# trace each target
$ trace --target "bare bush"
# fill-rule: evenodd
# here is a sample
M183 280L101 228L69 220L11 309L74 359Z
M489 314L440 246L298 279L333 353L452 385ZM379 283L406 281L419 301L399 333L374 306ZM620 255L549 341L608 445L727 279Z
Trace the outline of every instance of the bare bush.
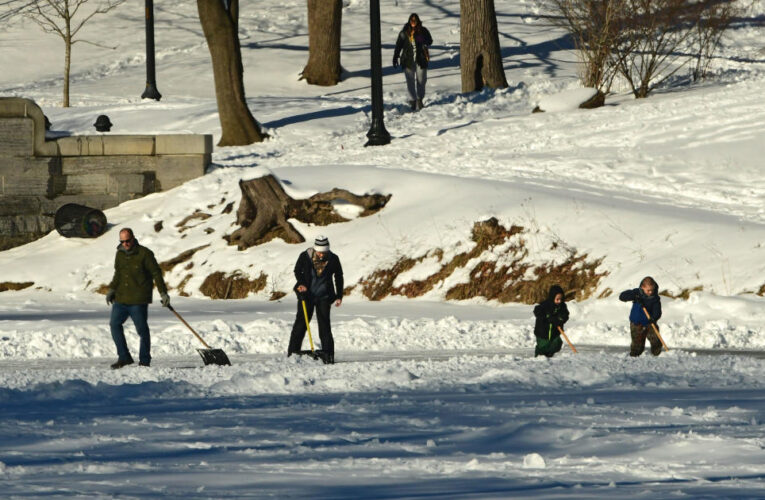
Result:
M620 76L629 86L636 98L642 98L691 63L694 81L704 77L726 31L735 17L741 13L740 0L542 0L552 13L550 20L570 33L583 65L581 80L584 85L607 91L616 75Z
M694 59L691 75L694 81L703 80L707 75L709 66L716 52L720 46L723 36L735 18L744 14L746 8L735 0L706 0L707 7L702 13L696 26L696 33L693 41L694 45L693 49Z
M555 14L549 18L554 24L567 30L572 37L575 48L582 64L580 79L584 86L596 88L601 91L608 91L614 76L616 69L614 65L610 64L612 47L616 36L615 21L623 0L545 0L547 9Z

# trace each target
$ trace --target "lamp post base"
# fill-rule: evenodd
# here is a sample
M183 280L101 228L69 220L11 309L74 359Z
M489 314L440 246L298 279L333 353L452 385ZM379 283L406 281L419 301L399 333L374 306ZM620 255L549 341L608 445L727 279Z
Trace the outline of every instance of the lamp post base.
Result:
M142 99L153 99L159 101L162 96L153 83L147 83L144 91L141 96Z
M384 125L382 119L373 119L371 127L367 134L368 140L364 146L377 146L386 145L391 142L391 137Z

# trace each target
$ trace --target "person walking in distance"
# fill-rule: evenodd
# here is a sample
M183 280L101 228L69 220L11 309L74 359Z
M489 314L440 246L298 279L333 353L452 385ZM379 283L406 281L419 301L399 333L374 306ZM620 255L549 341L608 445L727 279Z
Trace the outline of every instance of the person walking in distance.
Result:
M287 356L300 352L302 344L307 328L305 315L302 302L304 301L309 321L316 309L319 331L319 335L322 348L319 354L325 363L334 364L334 341L331 329L330 314L332 302L337 308L341 305L344 291L343 272L339 257L330 251L329 240L324 236L318 236L315 240L313 247L307 249L300 254L295 265L294 272L296 279L295 291L298 299L297 312L291 333Z
M428 48L433 42L430 32L422 24L419 17L416 13L412 13L409 17L408 21L400 32L397 39L392 63L394 68L398 67L400 62L405 75L409 97L409 104L414 111L422 109L427 77L427 70L430 57Z
M139 365L149 367L151 362L150 347L151 343L148 322L148 304L152 302L153 283L160 294L162 307L168 307L170 303L166 285L163 279L162 272L151 250L139 244L131 228L122 228L119 233L119 239L114 266L114 274L106 296L106 303L112 306L110 322L111 333L117 350L118 360L111 365L111 369L119 369L134 362L126 343L123 325L129 316L132 320L140 338Z

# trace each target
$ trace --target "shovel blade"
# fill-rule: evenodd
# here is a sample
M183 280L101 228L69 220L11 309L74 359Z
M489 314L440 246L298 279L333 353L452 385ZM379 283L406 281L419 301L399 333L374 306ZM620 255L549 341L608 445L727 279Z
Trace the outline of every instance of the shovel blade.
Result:
M201 356L205 365L213 364L223 366L230 366L231 364L225 352L221 349L203 349L199 348L201 349L197 349Z

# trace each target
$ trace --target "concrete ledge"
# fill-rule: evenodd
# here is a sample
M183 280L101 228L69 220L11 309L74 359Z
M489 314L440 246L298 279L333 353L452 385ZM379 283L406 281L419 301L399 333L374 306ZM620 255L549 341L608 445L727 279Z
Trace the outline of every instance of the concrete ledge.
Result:
M93 136L74 136L55 139L59 156L82 156L143 155L150 156L155 154L155 136L130 135L97 135Z
M155 154L160 155L178 155L200 154L211 155L213 151L212 135L192 135L188 134L180 135L156 135L156 149Z
M61 162L62 168L61 170L63 175L85 175L97 173L109 173L113 172L120 173L139 173L149 171L155 171L157 168L158 157L154 156L73 156L71 157L62 157Z

